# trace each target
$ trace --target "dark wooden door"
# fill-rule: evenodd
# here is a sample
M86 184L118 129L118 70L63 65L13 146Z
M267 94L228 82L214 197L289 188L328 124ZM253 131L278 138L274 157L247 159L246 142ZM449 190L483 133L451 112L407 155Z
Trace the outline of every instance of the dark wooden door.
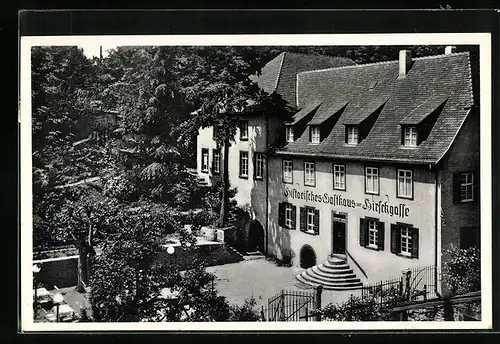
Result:
M340 222L334 221L333 224L333 230L332 241L333 239L332 248L332 253L343 254L345 254L346 246L346 223L344 222Z

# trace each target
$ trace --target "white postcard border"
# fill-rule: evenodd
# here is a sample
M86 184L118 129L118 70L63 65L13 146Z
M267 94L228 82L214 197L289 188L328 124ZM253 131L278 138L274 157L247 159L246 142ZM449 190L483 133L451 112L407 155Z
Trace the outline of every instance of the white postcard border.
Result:
M492 259L491 240L492 231L491 122L491 35L487 33L429 33L423 34L405 33L403 34L359 34L237 35L178 35L118 36L112 35L90 36L23 36L20 40L20 68L21 92L20 113L21 179L20 184L21 202L20 283L21 301L20 308L21 330L25 332L34 331L226 331L277 331L342 330L408 330L487 329L492 328ZM341 45L345 46L370 45L480 45L480 89L481 141L480 145L481 189L481 246L482 250L481 269L482 320L477 322L273 322L149 323L34 323L32 303L33 295L32 259L32 186L31 144L31 47L43 45L82 45L86 44L109 45L110 43L115 46L158 45L256 45L303 46L318 45Z

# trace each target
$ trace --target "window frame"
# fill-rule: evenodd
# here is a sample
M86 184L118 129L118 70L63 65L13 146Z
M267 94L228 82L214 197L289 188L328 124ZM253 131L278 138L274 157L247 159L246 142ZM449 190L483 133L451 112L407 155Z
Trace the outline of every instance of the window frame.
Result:
M380 169L378 166L370 165L365 165L364 168L364 178L365 194L374 195L380 195ZM367 184L368 186L368 169L376 169L377 171L377 175L376 173L377 179L377 190L376 192L372 191L368 191ZM369 174L372 175L374 174Z
M240 152L239 163L239 178L244 179L248 179L249 171L249 153L250 152L241 150ZM246 154L246 174L243 174L243 158Z
M258 180L262 180L263 179L264 169L264 154L261 152L253 152L255 161L254 168L254 179ZM260 169L258 163L260 157Z
M316 177L315 162L311 161L304 161L304 186L316 187ZM305 167L309 164L312 164L312 168L313 174L312 172L313 178L313 183L311 184L309 184L308 185L306 175L307 177L307 167Z
M220 174L221 160L221 150L218 148L214 148L212 151L212 173L215 174ZM217 169L214 167L217 166Z
M200 171L203 173L208 173L209 171L209 149L207 148L201 148L201 162ZM206 167L204 167L204 158L206 154Z
M414 173L413 169L403 168L397 168L396 171L396 197L402 199L406 199L413 200L414 198ZM411 186L410 191L411 189L411 194L410 196L401 194L400 185L400 172L410 172L410 178ZM402 178L407 178L406 176Z
M366 218L367 222L368 232L368 242L366 246L368 248L378 250L378 241L379 221L375 219L370 218ZM373 236L374 240L374 244L371 243L372 232L374 232ZM370 224L374 224L374 228L371 228Z
M295 141L295 137L294 128L293 126L286 126L285 129L285 134L286 142L288 143L292 143ZM291 140L290 138L291 135Z
M316 125L312 125L314 126L310 126L309 131L309 143L312 144L319 144L321 141L321 134L320 127Z
M304 232L310 234L314 234L316 233L314 229L315 228L314 221L315 212L315 208L306 206L305 208L306 210L306 228ZM309 223L309 219L311 219L312 223ZM311 214L311 218L310 216Z
M282 182L286 184L293 184L293 160L289 159L283 159L282 162ZM285 179L285 173L286 171L285 166L287 162L290 162L290 180Z
M292 228L293 220L293 206L291 203L285 202L284 216L284 224L285 228L289 229ZM288 219L288 215L290 215L289 217Z
M344 164L337 163L333 163L333 168L332 166L333 172L332 170L333 178L333 190L347 191L346 190L346 165ZM336 184L336 167L342 167L343 169L343 178L342 176L343 183L343 187L337 187Z
M403 146L407 147L414 148L418 146L418 130L417 126L404 126L403 129ZM407 144L407 132L409 135L409 139L410 143ZM413 142L413 133L414 135L414 145Z
M474 179L474 172L460 172L460 201L461 203L465 203L474 202L475 200L474 196L475 190L474 191L475 186ZM462 188L464 187L468 187L468 186L472 189L470 190L471 196L471 198L463 198ZM468 175L470 175L472 179L471 182L467 183L468 182L464 183L462 181L462 177L466 176L466 180Z
M346 144L348 145L355 146L359 144L359 130L358 126L354 125L347 125L346 128ZM355 142L351 142L351 130L353 130L353 135L355 132ZM354 139L354 134L353 137Z
M411 227L405 225L401 225L399 238L400 242L400 250L399 254L406 257L412 257L412 252L413 244L412 240ZM406 251L403 250L403 244L404 240L402 239L406 239ZM403 235L403 231L406 231L406 235Z
M249 137L249 125L248 121L244 120L242 120L239 122L240 140L241 141L248 141ZM245 128L245 130L242 129Z

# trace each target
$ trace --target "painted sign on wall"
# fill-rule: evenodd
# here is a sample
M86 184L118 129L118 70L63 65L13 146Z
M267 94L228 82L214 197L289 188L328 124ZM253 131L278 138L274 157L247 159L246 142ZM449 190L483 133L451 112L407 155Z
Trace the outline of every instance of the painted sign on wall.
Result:
M312 191L300 191L294 188L284 188L284 196L291 199L299 199L307 202L311 202L329 204L334 206L338 206L355 209L356 208L360 208L366 211L381 214L385 214L402 218L408 217L410 213L410 209L406 204L402 203L392 204L388 201L376 200L366 198L362 201L346 198L341 195L336 193L332 194L327 193L319 194Z

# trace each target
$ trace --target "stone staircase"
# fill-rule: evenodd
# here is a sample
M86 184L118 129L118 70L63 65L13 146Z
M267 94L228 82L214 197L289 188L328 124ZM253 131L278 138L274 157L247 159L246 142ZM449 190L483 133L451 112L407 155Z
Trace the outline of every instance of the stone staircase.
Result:
M348 264L345 258L337 256L335 257L331 256L323 263L305 270L295 278L301 283L311 287L315 287L319 285L322 285L324 289L340 291L345 290L351 290L360 289L363 285L360 279L355 274L352 269Z

